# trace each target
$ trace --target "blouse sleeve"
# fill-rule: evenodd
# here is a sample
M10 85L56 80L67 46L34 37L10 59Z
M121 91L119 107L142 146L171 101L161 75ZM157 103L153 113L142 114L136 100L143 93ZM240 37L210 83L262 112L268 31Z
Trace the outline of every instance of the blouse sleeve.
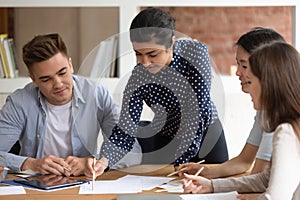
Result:
M135 142L136 134L143 106L143 100L139 92L139 88L136 83L137 83L136 79L137 75L134 70L133 73L128 82L124 91L123 96L121 113L119 121L117 125L113 128L112 133L108 138L108 140L104 141L103 145L101 149L100 155L106 157L109 161L109 166L111 167L119 161L132 149Z
M212 114L212 103L210 94L212 74L211 73L211 67L210 60L207 48L205 44L195 41L191 40L183 41L180 47L180 56L184 59L183 63L186 63L187 72L186 77L193 90L193 92L197 100L197 105L190 104L191 100L187 94L187 97L185 106L189 113L197 112L198 120L197 130L191 130L191 122L188 116L183 116L184 122L186 130L186 134L182 134L182 137L186 135L190 135L189 131L195 131L192 143L187 147L185 151L174 163L175 166L185 163L189 162L190 159L196 156L199 151L204 135L208 128L211 122ZM181 138L184 144L181 145L186 145L186 138Z

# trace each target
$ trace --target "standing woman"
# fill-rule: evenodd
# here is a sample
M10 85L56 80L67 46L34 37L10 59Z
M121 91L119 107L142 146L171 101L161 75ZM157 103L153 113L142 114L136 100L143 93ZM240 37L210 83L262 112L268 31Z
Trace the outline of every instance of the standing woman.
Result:
M211 151L204 159L208 162L215 163L225 162L228 158L227 148L222 126L218 118L218 114L210 96L211 82L212 77L210 59L206 45L200 42L188 39L175 40L175 19L167 12L157 8L149 8L142 11L133 19L130 29L130 38L138 63L133 70L124 92L120 120L113 130L109 140L104 143L100 156L107 157L110 166L122 158L131 149L136 137L138 138L144 152L143 156L147 158L150 163L173 163L175 167L188 162L192 159L199 160L198 154L203 141L208 135L215 134L216 138ZM139 127L141 114L143 109L143 101L147 104L155 114L154 118L144 129ZM96 170L102 164L98 162L95 168L97 176L103 173ZM92 171L90 159L90 170ZM147 142L148 138L152 142ZM150 149L148 145L153 145Z
M280 42L276 42L261 47L253 53L249 60L251 70L246 76L249 86L249 90L255 110L263 110L259 118L263 128L266 132L270 132L274 131L272 161L269 168L266 168L264 172L247 176L237 178L219 179L214 179L210 180L202 177L198 177L191 175L185 175L186 178L193 180L193 184L184 184L185 193L198 193L221 192L232 191L236 190L240 193L261 192L265 192L259 196L256 194L242 195L238 195L238 199L245 199L300 200L300 177L299 175L300 163L300 84L299 80L300 74L300 57L299 52L289 44Z

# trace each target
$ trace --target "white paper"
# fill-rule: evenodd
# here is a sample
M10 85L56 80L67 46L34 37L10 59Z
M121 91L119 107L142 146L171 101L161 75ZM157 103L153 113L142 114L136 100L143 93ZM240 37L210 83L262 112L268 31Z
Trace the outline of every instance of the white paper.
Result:
M26 193L25 189L21 186L0 186L0 195L9 195L22 194L26 194Z
M128 175L123 177L116 180L108 181L95 181L94 190L92 190L92 184L84 184L80 186L79 194L114 194L131 193L135 193L142 192L142 190L149 190L159 186L164 183L168 182L174 178L159 177L149 176L144 176Z
M144 190L150 190L161 185L170 181L174 179L174 178L163 177L149 176L143 176L131 175L127 175L117 180L123 182L121 183L126 185L129 184L136 184L140 185L141 189Z
M94 187L94 191L92 188L92 184L90 183L86 183L80 186L79 193L80 194L120 194L133 193L137 193L142 191L138 185L125 185L120 182L114 181L95 181Z
M164 191L171 193L183 193L183 187L182 180L173 180L165 184L159 186L159 188L165 189L163 190L157 190L157 192Z
M235 191L231 192L223 193L218 193L200 194L185 194L179 196L183 199L181 200L237 200L236 195L239 194Z

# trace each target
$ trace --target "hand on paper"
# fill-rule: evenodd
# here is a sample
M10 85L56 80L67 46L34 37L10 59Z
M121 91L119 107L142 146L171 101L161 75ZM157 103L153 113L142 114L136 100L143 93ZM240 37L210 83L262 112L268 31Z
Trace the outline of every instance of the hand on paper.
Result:
M260 194L256 193L252 193L254 194L238 194L237 197L239 200L256 200Z
M51 155L44 157L39 159L31 158L26 159L21 167L22 171L30 169L41 174L52 174L59 175L70 176L71 175L70 170L71 172L71 168L69 165L65 160L66 159L61 158Z
M193 175L184 174L185 179L183 181L183 185L184 193L194 193L192 194L201 193L212 193L213 191L212 183L210 179L205 178L201 176L197 176ZM188 181L191 180L192 180L192 182Z
M86 176L90 181L93 177L93 172L95 172L95 177L97 177L101 175L107 167L108 165L108 161L107 159L103 157L99 160L97 160L94 166L94 161L93 157L90 157L87 159L85 173Z

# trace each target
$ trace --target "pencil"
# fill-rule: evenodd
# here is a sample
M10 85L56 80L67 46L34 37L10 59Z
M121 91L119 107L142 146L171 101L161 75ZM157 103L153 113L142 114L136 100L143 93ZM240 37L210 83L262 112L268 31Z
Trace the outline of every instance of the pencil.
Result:
M93 161L93 171L92 184L92 190L94 190L95 180L95 172L94 168L96 163L96 159L94 156Z
M187 169L187 167L183 168L177 171L175 171L167 175L167 177L169 177L179 173ZM206 161L204 160L202 160L196 163L200 164L204 162Z
M154 192L159 192L157 193L162 192L167 192L180 190L183 188L181 187L177 187L175 188L163 189L159 189Z
M202 167L196 172L195 176L197 176L203 171L204 167ZM192 179L191 181L190 179L186 185L186 187L190 185L192 183Z

